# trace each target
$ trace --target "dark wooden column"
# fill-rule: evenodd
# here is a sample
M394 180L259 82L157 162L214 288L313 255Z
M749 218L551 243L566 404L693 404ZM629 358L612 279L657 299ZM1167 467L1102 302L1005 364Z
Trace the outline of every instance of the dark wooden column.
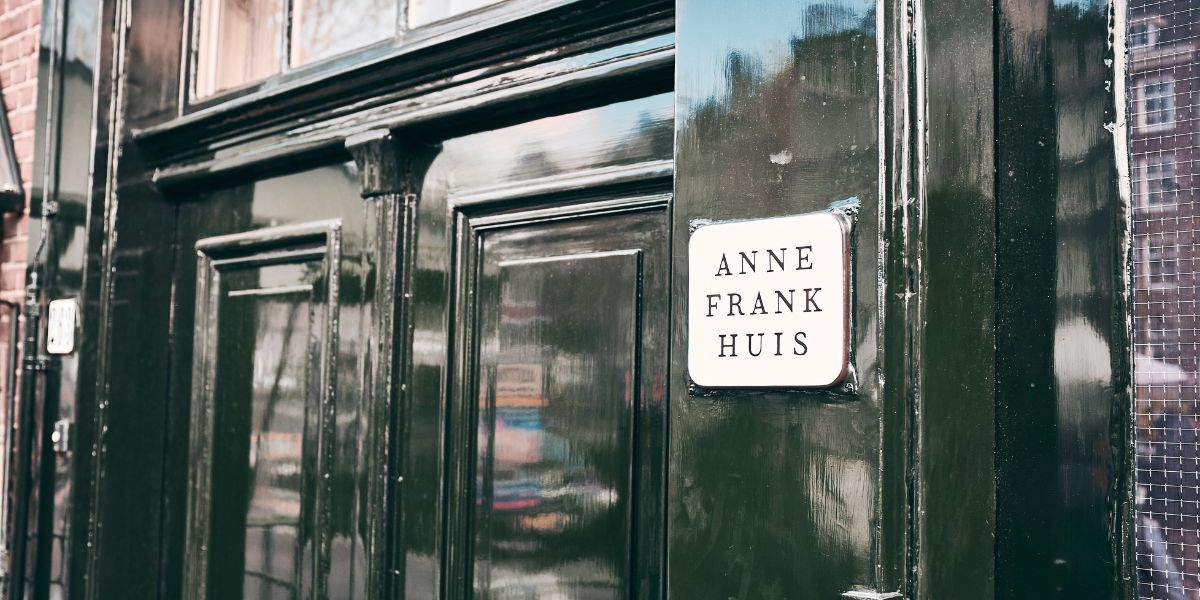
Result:
M382 598L402 594L404 577L402 514L406 417L412 336L411 311L417 206L426 172L441 146L414 141L386 130L373 130L346 138L346 146L358 166L363 200L371 205L367 209L370 270L363 275L373 282L372 317L367 374L368 403L372 428L362 464L386 465L370 483L368 558L370 565L368 590L377 590Z

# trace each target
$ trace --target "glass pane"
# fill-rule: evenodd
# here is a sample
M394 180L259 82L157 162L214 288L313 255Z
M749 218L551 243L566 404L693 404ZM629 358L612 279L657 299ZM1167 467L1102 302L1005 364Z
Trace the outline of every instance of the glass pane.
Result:
M281 62L280 51L283 21L283 0L200 0L200 32L197 47L196 93L198 97L206 97L218 92L258 81L279 72Z
M293 8L293 26L290 61L292 66L298 66L372 44L393 37L396 28L398 5L397 0L295 0Z
M1200 61L1194 51L1200 16L1191 0L1131 0L1128 6L1128 82L1131 192L1133 203L1136 442L1136 560L1139 600L1200 599L1200 384L1200 311L1196 296L1200 205L1196 196L1199 122L1192 116L1200 106L1196 93L1200 72Z
M410 28L414 28L503 1L504 0L410 0L408 4L408 24Z
M479 133L447 141L426 184L430 193L441 191L446 184L455 192L459 192L570 172L574 170L633 164L641 161L670 159L673 151L674 121L673 94L667 93L578 112L553 116L496 130Z

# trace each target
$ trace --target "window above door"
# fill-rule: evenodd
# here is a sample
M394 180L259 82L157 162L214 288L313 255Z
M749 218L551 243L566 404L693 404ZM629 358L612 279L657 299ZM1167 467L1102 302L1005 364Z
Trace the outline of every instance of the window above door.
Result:
M577 0L193 0L187 78L188 106L202 107L302 78L336 70L442 40L447 40L571 3Z
M298 67L369 46L391 38L396 32L398 0L350 0L336 3L332 0L198 0L197 21L198 34L195 40L195 61L194 96L199 99L255 83Z

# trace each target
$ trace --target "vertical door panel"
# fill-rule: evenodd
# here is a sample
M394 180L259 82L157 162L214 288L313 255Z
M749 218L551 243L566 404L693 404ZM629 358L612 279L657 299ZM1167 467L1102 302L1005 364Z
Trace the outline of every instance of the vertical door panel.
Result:
M383 445L373 434L372 411L364 392L370 344L379 334L371 327L376 261L368 233L375 230L375 213L361 200L355 166L346 163L203 194L180 205L179 256L176 265L176 306L169 450L168 534L179 554L165 559L177 568L165 584L165 597L252 598L365 598L373 529L383 502L367 490L383 468L381 461L364 460L367 450ZM199 458L211 446L213 464L205 468ZM204 487L203 474L213 473L212 486ZM214 537L209 544L197 544L206 534ZM202 495L211 505L194 504ZM205 524L202 511L214 520Z
M327 560L328 516L322 509L329 496L326 476L329 435L333 424L325 407L333 400L332 361L338 331L329 311L338 304L337 289L328 282L338 278L339 223L329 222L309 226L277 228L204 240L198 243L197 334L193 356L193 377L188 547L193 559L186 567L188 592L197 598L298 598L324 595L323 561Z
M311 326L319 316L313 301L314 269L303 269L313 263L277 265L229 273L217 294L217 335L215 357L212 504L210 547L227 550L211 554L209 593L215 597L235 596L240 589L247 598L294 598L299 588L300 560L312 532L302 528L302 498L311 497L313 445L305 443L307 424L319 417L319 397L312 393L322 387L310 385L319 375L324 352L312 344L327 333Z
M401 407L404 477L400 499L403 523L405 598L542 597L661 597L664 524L668 242L667 208L671 166L672 94L659 95L556 115L447 141L425 177L419 201L412 309L412 381Z
M608 216L588 217L478 231L477 274L467 287L476 289L475 323L467 322L473 338L466 402L476 397L474 451L463 458L473 460L472 489L462 490L471 500L467 554L476 598L568 597L573 598L657 597L656 579L662 541L658 532L662 495L662 375L665 369L666 275L665 211L658 209Z
M881 194L881 149L878 9L888 5L868 1L818 2L723 0L680 0L678 15L675 206L672 215L673 317L669 523L670 598L837 598L847 590L895 592L905 571L905 423L908 398L903 364L913 341L885 333L903 332L906 291L905 239L893 229L905 208L888 205ZM831 203L851 198L859 200L851 243L853 259L850 350L857 388L850 394L787 390L698 391L687 388L689 236L695 220L723 221L795 215L827 209Z

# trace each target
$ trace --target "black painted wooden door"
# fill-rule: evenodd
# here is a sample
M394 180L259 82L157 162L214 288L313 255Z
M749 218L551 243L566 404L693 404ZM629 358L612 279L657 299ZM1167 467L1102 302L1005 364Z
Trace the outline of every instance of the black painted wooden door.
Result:
M662 542L653 525L639 529L638 521L657 514L661 499L662 397L653 396L666 360L666 216L662 206L612 215L594 216L585 211L558 221L506 222L494 229L472 226L467 241L472 247L465 289L474 289L474 302L466 299L463 323L468 334L462 385L475 416L474 449L462 457L472 463L473 505L467 509L471 538L464 543L473 587L479 597L625 598L638 596L639 575L648 575ZM641 563L639 553L651 555Z
M184 591L190 598L364 598L368 545L367 515L375 504L365 491L372 470L365 461L371 423L363 387L367 340L372 339L368 299L374 283L361 275L372 267L366 253L368 206L360 197L354 165L344 164L218 191L181 205L176 283L179 318L174 406L185 407L189 434Z
M542 111L513 126L444 141L417 195L403 198L404 211L384 212L381 198L362 199L358 167L349 162L204 193L180 203L172 404L183 435L170 446L187 457L186 512L177 533L186 548L181 587L190 598L364 598L381 575L402 584L404 598L651 598L663 595L665 477L672 96L659 94L600 106ZM378 364L395 360L394 384L375 386ZM395 319L381 317L382 294L401 308ZM380 260L392 243L396 261Z
M427 531L445 541L440 573L425 566L438 550L409 547L407 597L429 597L438 585L446 598L658 598L663 590L666 388L669 314L669 207L671 183L671 94L659 95L535 118L519 125L448 141L426 175L419 210L416 257L412 411L407 420L412 441L406 485L406 535L417 541ZM424 529L433 520L421 498L445 497L444 530ZM428 487L434 477L421 478L421 465L441 464L444 490ZM444 426L444 448L423 439ZM446 389L433 387L443 373Z

